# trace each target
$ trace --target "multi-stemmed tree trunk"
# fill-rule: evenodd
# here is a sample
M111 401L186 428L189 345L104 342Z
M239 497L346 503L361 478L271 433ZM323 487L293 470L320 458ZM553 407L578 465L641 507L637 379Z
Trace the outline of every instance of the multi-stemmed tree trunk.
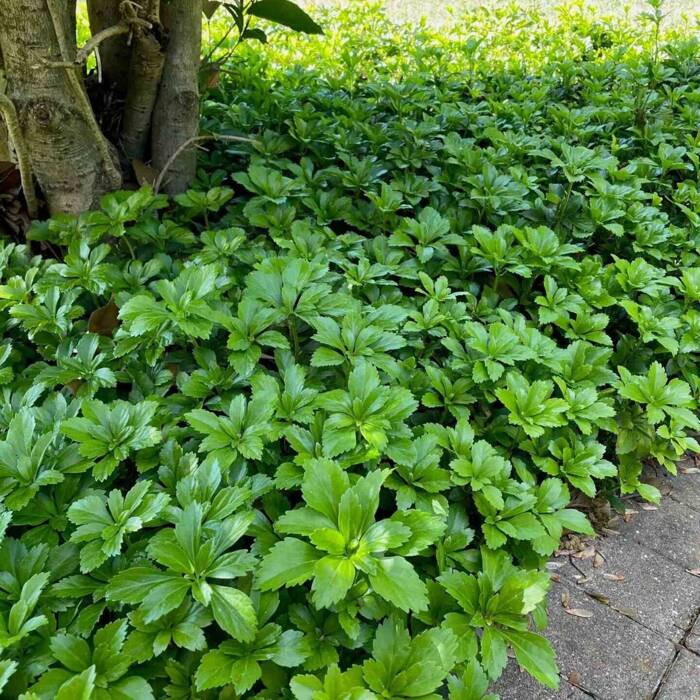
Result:
M83 48L76 45L76 0L0 0L0 161L12 159L20 171L29 209L36 208L33 193L38 188L51 213L61 212L78 213L92 207L104 193L119 187L135 160L150 161L158 171L171 160L163 187L168 192L182 191L195 175L195 148L186 148L172 161L174 154L197 133L199 104L197 82L201 40L202 0L149 0L87 0L92 37ZM94 51L99 68L86 82L85 63Z
M198 83L203 9L209 17L218 10L227 13L232 25L217 46L224 42L235 27L239 39L267 40L263 29L250 27L251 18L261 18L304 33L322 33L321 28L292 0L86 0L92 37L81 47L76 42L76 0L0 0L0 174L6 161L12 161L19 172L29 214L35 216L44 200L49 213L79 213L93 207L104 193L118 188L143 163L150 163L157 174L156 180L168 194L183 191L195 176L199 106ZM86 62L94 53L98 69L86 75ZM239 136L215 135L228 140Z

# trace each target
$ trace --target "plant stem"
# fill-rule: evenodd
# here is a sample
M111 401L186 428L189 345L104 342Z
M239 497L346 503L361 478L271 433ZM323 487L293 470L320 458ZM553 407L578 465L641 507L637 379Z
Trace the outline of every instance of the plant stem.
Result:
M298 334L296 324L295 317L291 314L288 319L288 327L292 341L293 347L294 357L298 360L300 353L300 346Z

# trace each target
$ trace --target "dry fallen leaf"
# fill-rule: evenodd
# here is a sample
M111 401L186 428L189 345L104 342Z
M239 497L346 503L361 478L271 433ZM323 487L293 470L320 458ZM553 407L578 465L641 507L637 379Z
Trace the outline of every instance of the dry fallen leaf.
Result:
M593 560L593 567L596 568L600 568L604 565L605 561L604 557L598 552L596 552L594 557Z
M571 556L576 559L580 559L582 560L589 559L595 556L596 552L594 545L590 545L580 551L573 553Z
M157 170L151 166L147 165L141 160L136 159L131 162L138 183L140 186L149 185L153 186L157 179L159 174L158 170Z
M619 607L614 605L610 605L611 608L624 615L633 619L637 619L638 613L633 609L625 607Z
M219 86L220 80L220 69L218 65L213 65L208 68L205 73L206 79L206 87L209 89L214 89Z
M90 332L102 335L111 336L119 323L118 315L119 309L112 298L105 306L95 309L89 317L88 328Z
M684 474L696 474L700 473L700 468L694 467L691 467L687 468L680 468L680 471Z
M562 606L565 608L568 608L570 604L570 596L569 592L565 590L562 594L561 597Z
M608 580L617 582L625 580L625 579L624 575L618 574L603 573L603 577Z
M643 503L642 505L641 503L641 508L646 511L654 511L658 510L658 507L652 504L648 503Z
M558 569L562 567L567 563L563 562L555 562L549 561L545 566L546 569L552 571Z
M601 603L605 604L609 604L609 598L603 594L595 592L590 592L589 595L596 600Z
M700 577L700 568L697 568L693 569L686 569L686 572L692 575Z
M579 608L565 608L565 612L573 616L581 618L589 618L593 617L593 612L585 609Z
M573 671L567 674L567 679L569 683L575 686L580 685L582 679L580 673Z

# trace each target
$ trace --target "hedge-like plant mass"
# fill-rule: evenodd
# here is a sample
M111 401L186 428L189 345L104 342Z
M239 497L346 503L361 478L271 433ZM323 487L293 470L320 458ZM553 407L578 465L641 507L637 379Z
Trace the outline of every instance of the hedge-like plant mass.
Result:
M256 144L217 144L206 158L197 187L171 202L147 189L107 196L100 211L34 226L29 243L4 240L0 252L0 384L0 487L4 540L0 546L0 667L5 698L296 698L300 700L396 698L484 699L512 651L518 663L544 684L557 686L553 649L536 630L546 624L547 561L566 531L594 534L585 514L568 506L576 493L618 501L620 492L657 500L658 492L642 480L646 460L669 469L696 443L700 345L700 46L677 35L666 45L654 26L602 21L573 6L558 21L510 9L473 15L440 32L391 26L377 9L355 9L324 20L324 38L274 36L269 47L244 47L205 100L204 130L248 134Z

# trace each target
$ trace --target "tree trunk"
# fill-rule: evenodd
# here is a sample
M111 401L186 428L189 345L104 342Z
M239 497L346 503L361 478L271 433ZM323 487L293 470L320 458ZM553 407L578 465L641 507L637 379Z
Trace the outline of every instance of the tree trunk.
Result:
M127 160L143 159L147 151L153 113L163 72L165 57L161 44L157 37L150 33L142 33L135 37L134 46L129 68L129 85L124 113L121 137L121 144Z
M161 83L153 116L152 157L155 168L161 170L183 144L197 135L199 118L198 72L201 47L201 32L202 0L172 0L162 6L162 20L169 34L167 51ZM165 180L165 191L172 194L182 192L193 180L196 170L196 150L194 146L184 150L170 165Z
M91 110L77 68L55 67L55 64L75 60L75 38L72 32L75 4L64 0L0 0L0 47L3 57L8 85L7 95L17 110L21 144L14 143L15 150L25 152L30 167L45 196L51 212L79 213L94 206L102 194L119 186L121 181L108 144L100 132Z
M8 137L6 128L4 124L4 120L0 117L0 163L5 162L11 162L10 150Z
M11 157L9 139L7 129L3 118L0 115L0 163L5 162L11 162ZM1 50L0 51L0 75L3 75L4 67ZM0 93L2 93L3 86L0 84Z
M129 66L130 49L125 35L110 38L99 45L99 52L103 83L106 89L112 90L119 96L123 97L127 90L128 82L128 74L124 67ZM87 0L87 7L91 34L95 35L105 29L119 23L121 16L119 10L120 0Z
M28 202L32 201L35 183L44 194L50 213L78 213L95 207L102 195L122 185L115 150L99 126L83 82L83 66L76 64L97 47L103 82L90 82L90 92L106 131L119 147L126 161L150 159L164 173L165 191L172 194L185 190L195 176L196 149L182 147L197 135L199 120L198 70L200 57L202 0L170 0L161 7L158 0L87 0L94 41L83 51L77 51L75 32L75 0L0 0L0 65L4 65L8 85L0 110L12 124L8 132L4 118L0 118L0 160L17 160Z

